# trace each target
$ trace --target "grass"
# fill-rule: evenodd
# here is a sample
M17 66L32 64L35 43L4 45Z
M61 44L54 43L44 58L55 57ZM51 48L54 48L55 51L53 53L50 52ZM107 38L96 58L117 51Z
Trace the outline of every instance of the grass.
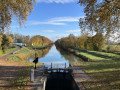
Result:
M16 49L18 48L16 47L14 48L10 48L6 50L5 49L5 53L2 52L2 50L0 50L0 56L2 56L11 52L15 50Z
M12 55L7 58L7 60L13 62L17 62L29 65L35 65L31 62L27 62L26 60L27 60L36 53L35 52L35 51L31 49L26 48L28 47L23 47L21 50ZM39 63L36 65L43 65L43 63Z
M33 66L29 67L21 71L16 77L12 82L11 80L11 85L14 86L14 89L19 90L23 90L24 88L30 80L30 75L29 77L31 68L34 68L32 67Z
M106 60L112 60L116 58L119 58L119 55L116 54L103 52L97 51L83 50L76 50L76 54L79 55L79 54L87 57L93 60L93 61Z
M101 52L97 51L93 51L87 50L89 51L81 50L76 50L77 54L81 54L85 56L94 60L94 62L81 62L76 64L78 65L90 76L92 80L90 81L86 81L82 82L84 86L85 86L87 90L120 90L120 56L116 54L110 53Z
M47 44L49 45L37 46L32 46L33 49L43 49L51 46L52 45L54 44Z
M21 50L12 55L7 58L7 60L12 61L19 61L17 62L21 61L19 62L26 60L32 55L35 53L34 50L31 50L26 47L23 47Z
M114 90L112 89L117 90L119 90L120 88L120 59L118 60L113 60L105 61L93 62L89 62L83 63L85 62L79 63L79 64L91 78L93 80L89 81L84 81L83 84L86 88L88 90Z

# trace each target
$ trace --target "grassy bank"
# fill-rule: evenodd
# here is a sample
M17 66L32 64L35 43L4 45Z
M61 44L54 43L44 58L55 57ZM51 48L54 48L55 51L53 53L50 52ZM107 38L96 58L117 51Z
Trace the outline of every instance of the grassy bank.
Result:
M80 55L84 56L88 58L92 61L106 60L111 60L118 59L120 56L116 54L103 52L97 51L83 50L75 50L75 54L79 56Z
M91 59L92 61L76 63L73 65L78 65L90 76L92 80L90 81L84 81L83 84L86 88L88 90L114 90L112 89L117 90L119 90L120 88L120 56L116 54L110 53L101 52L97 51L93 51L87 50L89 51L83 50L74 50L75 54L84 56Z
M32 46L33 49L44 49L48 47L50 47L55 43L51 43L51 44L40 46Z
M34 63L32 62L26 62L26 60L32 56L33 54L34 56L35 51L31 49L26 48L28 47L23 47L21 50L8 57L7 60L12 63L13 62L14 64L14 62L24 65L22 66L26 66L26 68L25 68L21 71L19 71L18 75L15 77L16 78L11 81L11 85L14 87L12 88L18 90L22 90L26 87L24 86L27 86L27 83L30 82L30 69L34 68ZM40 65L44 65L42 63L38 63L37 66Z
M12 61L16 61L21 62L25 60L26 60L35 53L35 51L31 49L26 48L28 47L24 47L19 51L18 51L12 55L7 58L7 60Z
M10 48L5 50L5 52L4 54L2 50L0 50L0 56L2 56L11 52L15 50L16 49L18 48L16 47L12 48Z

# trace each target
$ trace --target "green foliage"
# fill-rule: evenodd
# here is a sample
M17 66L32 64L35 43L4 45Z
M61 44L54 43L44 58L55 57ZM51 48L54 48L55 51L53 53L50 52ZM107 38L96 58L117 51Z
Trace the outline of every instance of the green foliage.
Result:
M9 46L9 40L5 34L4 34L2 38L2 42L1 47L2 45L2 51L5 52L5 48L6 50Z

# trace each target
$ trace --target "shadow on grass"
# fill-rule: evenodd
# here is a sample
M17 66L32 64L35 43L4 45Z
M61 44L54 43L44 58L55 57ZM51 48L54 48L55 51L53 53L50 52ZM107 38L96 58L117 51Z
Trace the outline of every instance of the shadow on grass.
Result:
M23 70L25 70L29 67L25 66L0 66L0 70L1 68L0 73L0 87L6 88L10 88L15 86L15 84L11 84L11 82L13 82L16 78L17 80L19 76L24 74L25 75L27 75L24 73L27 73ZM29 76L24 76L24 77L28 77ZM19 74L20 74L21 75L19 75ZM21 79L22 79L22 78L21 77ZM17 83L16 82L16 84L17 84Z
M95 53L96 52L92 52L85 50L77 50L80 52L88 53L88 54L98 57L106 59L116 59L114 58L118 59L118 57L113 56L109 56L101 54ZM108 52L108 54L109 54L109 53Z
M120 88L120 70L116 71L108 71L104 72L90 73L89 75L92 77L94 77L94 80L90 81L87 81L83 82L84 86L88 89L86 90L114 90L112 89L117 90L119 90Z

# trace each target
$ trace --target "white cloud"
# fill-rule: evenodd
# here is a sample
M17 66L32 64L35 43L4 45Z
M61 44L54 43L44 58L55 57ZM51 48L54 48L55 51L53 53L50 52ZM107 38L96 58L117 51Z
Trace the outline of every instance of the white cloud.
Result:
M43 24L56 25L66 25L65 21L66 22L78 22L80 20L78 19L83 17L56 17L57 18L52 18L46 21L40 22L42 21L34 21L28 22L28 25L38 25Z
M77 0L36 0L37 3L42 3L40 2L49 3L63 3L61 4L74 2Z
M67 37L71 34L69 33L70 34L66 33L64 34L55 34L57 35L49 38L53 41L55 41L64 37ZM74 33L75 36L79 36L81 34L79 33Z
M55 25L67 25L64 23L55 22L49 21L44 22L36 21L33 21L29 22L29 25L38 25L42 24Z
M56 32L53 30L42 30L42 32Z
M80 18L81 17L58 17L50 19L50 21L55 22L78 22Z
M70 33L76 32L80 32L82 30L69 30L65 32L72 32Z

